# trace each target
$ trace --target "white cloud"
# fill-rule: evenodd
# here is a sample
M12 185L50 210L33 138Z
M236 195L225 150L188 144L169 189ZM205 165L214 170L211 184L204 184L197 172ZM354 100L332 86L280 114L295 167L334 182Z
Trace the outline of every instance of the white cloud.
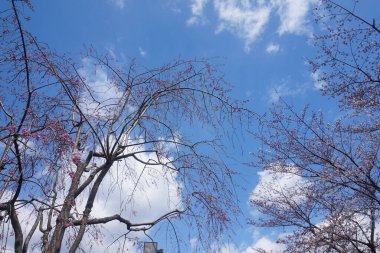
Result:
M182 203L180 193L181 186L176 179L176 173L162 166L145 166L134 159L125 163L115 165L103 183L103 187L98 199L94 207L94 213L100 215L104 215L112 213L119 213L123 214L133 222L148 222L156 219L167 212L181 207ZM139 157L142 161L157 160L154 154L144 154ZM114 189L109 195L109 188L112 184Z
M264 30L264 26L267 24L271 10L269 6L265 5L260 2L254 6L248 1L240 1L240 5L237 0L214 0L214 6L218 14L219 20L219 24L217 30L219 32L226 30L236 35L240 38L245 42L245 50L248 51L250 50L250 46L253 42L257 40Z
M270 253L280 253L284 251L285 249L285 245L277 243L271 240L264 236L254 242L252 245L248 246L241 246L239 249L235 244L231 243L227 243L221 246L218 250L219 253L255 253L262 252L262 250L265 250L265 252Z
M112 46L108 46L110 47L106 47L106 50L108 54L112 59L116 59L117 58L114 47Z
M326 82L320 79L320 73L321 72L317 71L310 74L310 75L313 81L313 88L316 90L323 90L326 86L327 85Z
M271 14L277 15L280 19L280 24L277 30L280 35L287 33L294 34L310 34L310 26L308 25L307 16L313 4L317 3L317 0L232 0L213 0L214 9L217 14L217 33L225 30L230 32L244 41L245 45L245 50L249 51L252 44L260 38L260 36L264 31L267 24L270 20ZM204 24L207 17L204 10L206 5L210 0L192 0L191 9L192 16L187 21L188 25Z
M125 5L125 1L127 0L112 0L110 1L118 7L118 8L123 9Z
M243 253L255 253L259 252L257 250L259 249L264 250L269 253L279 253L284 251L285 250L285 246L283 244L279 244L275 242L272 241L266 237L263 237L258 240L250 247L246 249Z
M183 0L164 0L159 3L163 4L164 8L167 10L169 10L175 14L181 14L182 12L182 4ZM164 3L161 3L162 2Z
M143 57L147 55L147 52L141 47L139 47L139 52L142 57L143 55Z
M118 88L109 78L107 73L105 69L100 66L96 66L93 61L88 58L82 59L83 67L78 71L87 84L86 89L81 90L80 106L83 112L87 114L88 117L102 118L113 117L114 115L114 109L122 95L122 92Z
M189 242L190 243L190 247L191 251L193 251L197 248L198 244L198 239L196 238L191 238Z
M181 185L177 180L177 173L161 166L145 166L135 160L114 164L114 165L109 173L105 178L100 189L91 214L94 217L101 217L119 214L128 219L134 223L149 222L153 221L166 213L175 209L181 209L182 205L181 192ZM96 247L97 252L104 252L104 247L109 245L122 234L126 232L125 225L118 222L111 222L104 225L101 229L104 233L103 243ZM153 160L157 160L154 154L148 153L140 154L139 158L144 161ZM116 252L123 240L111 246L107 251L112 252ZM128 241L126 248L129 252L133 252L134 245L132 241ZM133 234L132 237L138 237L145 241L146 239L143 234ZM81 208L77 208L80 212L84 210L83 203ZM141 148L134 151L142 150Z
M192 0L191 7L191 11L192 15L187 21L187 23L188 25L203 24L207 21L206 20L203 14L205 6L209 0Z
M273 204L277 205L281 205L282 199L286 196L294 201L298 202L302 201L302 196L298 193L304 189L307 183L302 177L297 175L297 168L291 165L285 166L275 165L271 165L271 167L266 170L258 172L259 177L259 181L251 193L250 200L257 201L264 201L269 202L273 201Z
M303 94L305 91L306 90L304 86L291 87L290 88L286 81L285 82L281 84L276 86L269 89L269 100L271 103L275 103L279 101L280 98L291 96L292 97Z
M280 49L280 45L278 44L273 43L269 43L267 46L266 51L269 54L273 54L277 53Z
M272 0L277 9L277 14L279 15L281 23L278 29L279 34L281 35L285 33L298 34L309 33L310 29L306 19L308 13L312 5L316 3L316 0Z

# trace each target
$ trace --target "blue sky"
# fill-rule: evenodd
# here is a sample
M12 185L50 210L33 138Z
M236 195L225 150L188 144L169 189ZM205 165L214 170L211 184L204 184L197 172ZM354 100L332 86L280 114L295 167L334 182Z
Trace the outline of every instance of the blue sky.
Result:
M41 40L60 53L68 53L73 58L79 60L79 53L86 46L92 46L100 51L106 51L122 61L129 58L135 58L140 63L150 67L156 67L178 58L194 58L205 57L220 65L227 81L234 86L233 96L238 99L250 99L248 107L263 114L280 96L290 103L300 108L308 102L315 109L321 109L330 114L333 119L336 115L335 102L320 95L315 75L311 75L306 60L315 56L315 50L312 45L311 38L312 34L319 29L313 21L311 10L319 2L315 0L147 0L67 0L65 1L35 1L32 19L28 25L33 33ZM270 232L247 226L239 227L238 237L222 252L250 252L250 246L262 246L271 249L275 248L269 240L277 237ZM247 188L247 192L241 192L242 207L248 216L253 211L246 203L259 178L256 169L243 168L243 173L248 176L247 182L241 182ZM374 10L380 10L380 2L372 0L365 8L358 10L367 15L377 15ZM255 147L254 142L246 139L243 154L246 160Z
M98 50L106 50L113 53L119 58L136 58L138 62L152 68L171 61L176 58L192 58L197 57L216 58L217 63L224 66L220 69L226 74L226 80L235 87L234 96L243 99L250 99L255 110L264 111L277 100L279 95L303 104L311 99L321 99L314 87L314 81L305 62L307 58L313 57L314 51L310 43L310 36L315 28L309 12L316 0L300 1L255 1L251 1L171 0L152 1L110 0L80 1L61 1L35 2L35 14L31 23L32 28L42 41L46 42L53 48L60 52L70 52L75 59L84 46L92 45ZM263 9L268 12L267 21L261 21Z

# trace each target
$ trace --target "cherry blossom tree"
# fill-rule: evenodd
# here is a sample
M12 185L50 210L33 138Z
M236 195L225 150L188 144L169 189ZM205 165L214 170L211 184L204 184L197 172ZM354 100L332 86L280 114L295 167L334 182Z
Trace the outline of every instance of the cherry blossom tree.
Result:
M380 94L379 88L380 76L379 68L380 54L380 29L376 21L376 17L363 17L356 10L362 2L357 1L353 1L353 6L348 7L334 1L324 0L315 11L317 22L322 31L321 35L316 34L314 39L315 45L319 51L317 58L310 60L313 72L319 80L319 87L325 95L339 98L340 104L344 109L353 109L362 114L378 113L380 104L379 100Z
M335 2L326 0L321 2L316 11L318 24L322 29L322 35L315 35L315 44L319 50L319 57L310 61L314 75L318 81L318 87L326 95L339 99L340 115L333 123L326 121L322 112L313 112L306 108L299 112L283 100L266 116L261 119L259 131L252 133L263 144L256 154L258 167L264 168L260 183L251 194L250 203L262 213L258 219L252 220L252 224L267 227L280 227L286 229L278 241L286 246L285 252L376 252L380 249L379 218L380 198L379 143L379 63L380 55L379 38L380 32L375 20L367 20L356 12L356 0L352 9Z
M132 61L126 66L119 67L111 57L89 49L83 54L81 64L56 53L25 29L28 11L32 7L29 1L19 1L11 0L1 12L0 49L1 92L0 99L0 230L1 251L28 252L96 252L97 247L114 252L125 252L127 246L132 245L137 235L152 236L147 233L161 224L166 224L167 239L172 237L179 250L185 239L176 228L188 224L188 231L198 239L200 245L207 250L239 213L237 200L234 196L233 170L226 165L220 155L224 152L221 135L236 135L235 124L247 116L240 103L228 99L229 86L224 82L221 74L205 60L179 60L155 69L140 66ZM156 208L154 203L160 203L162 207Z
M280 242L286 244L287 248L286 252L375 252L379 247L378 213L380 201L379 160L378 154L379 144L378 139L375 133L356 133L347 130L341 121L331 124L325 122L321 113L307 113L307 110L297 114L290 106L285 106L281 109L273 110L270 117L261 121L260 133L253 133L263 142L263 148L256 154L259 160L258 165L264 166L265 177L270 177L270 183L261 183L253 192L249 202L263 214L260 218L252 221L253 224L266 227L279 227L290 228L287 235L281 238Z

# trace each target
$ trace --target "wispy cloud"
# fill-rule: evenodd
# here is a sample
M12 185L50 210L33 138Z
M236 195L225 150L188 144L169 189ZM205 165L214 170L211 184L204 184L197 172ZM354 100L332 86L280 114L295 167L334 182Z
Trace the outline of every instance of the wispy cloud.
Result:
M142 47L139 47L139 52L142 57L143 55L143 57L147 55L146 49L145 51Z
M311 72L310 76L313 81L313 88L316 90L321 90L325 88L326 86L326 82L322 80L321 80L319 71L317 71L312 73Z
M247 253L268 252L283 252L285 248L286 247L282 244L277 243L268 238L264 236L257 240L251 245L247 247L248 246L241 246L239 249L235 244L231 243L227 243L221 246L218 250L218 252L223 253Z
M182 9L181 4L182 0L165 0L163 4L165 8L166 9L171 11L176 14L180 14L182 13Z
M252 253L261 252L258 250L263 250L266 252L282 252L285 250L285 246L282 244L281 244L274 242L266 237L261 237L260 239L256 241L253 245L243 252L246 253Z
M281 23L278 29L279 34L281 35L285 33L300 34L306 33L310 33L310 27L308 26L306 17L312 5L316 3L316 0L272 0L274 8L277 8L277 13L280 18Z
M254 6L248 1L240 1L240 4L236 1L228 0L214 0L214 6L218 14L219 20L219 24L217 30L219 32L226 30L236 35L240 38L245 42L245 50L250 52L250 45L261 35L264 30L264 28L268 21L271 9L266 5L259 3Z
M279 102L280 98L289 97L293 97L298 96L306 92L306 87L302 86L298 86L294 87L289 86L287 82L285 82L277 86L276 84L276 86L269 89L269 101L273 103Z
M228 31L243 40L245 44L245 50L249 51L252 44L259 39L270 19L274 14L280 18L280 24L277 31L280 35L288 33L295 34L309 34L311 29L307 21L307 16L311 8L318 0L255 0L251 1L245 0L192 0L191 9L192 16L187 21L187 25L193 25L204 24L207 17L205 11L205 7L209 2L213 3L214 10L217 15L217 25L216 32Z
M115 6L121 9L122 9L126 6L125 5L126 0L110 0Z
M81 94L79 105L81 109L88 117L93 118L103 118L114 117L113 113L115 106L122 95L122 93L114 83L110 79L106 70L100 66L98 66L89 58L82 59L83 66L78 71L87 84L87 89L83 90Z
M190 4L192 16L187 20L187 24L190 25L202 24L205 23L206 19L203 14L205 6L209 0L192 0L191 6Z
M273 43L269 43L267 46L266 51L269 54L273 54L277 53L280 49L280 45L278 44Z

